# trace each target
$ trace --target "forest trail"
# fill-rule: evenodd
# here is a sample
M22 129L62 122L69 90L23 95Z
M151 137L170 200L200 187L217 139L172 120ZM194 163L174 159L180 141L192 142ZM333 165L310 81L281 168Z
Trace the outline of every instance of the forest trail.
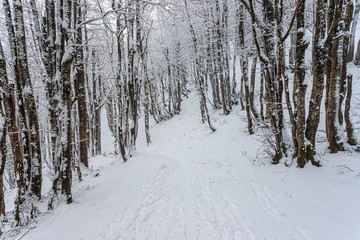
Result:
M117 162L106 165L107 158L101 157L92 159L91 164L104 166L99 176L90 178L78 185L75 190L75 203L68 205L61 205L52 213L40 219L37 227L25 235L23 240L140 240L206 240L307 239L356 239L360 234L354 219L360 219L356 212L342 208L341 213L333 209L339 202L339 196L332 199L322 199L320 189L326 191L327 178L316 177L314 169L310 166L308 171L302 174L299 169L274 166L263 168L257 164L253 165L253 161L260 144L256 136L252 137L247 134L242 112L235 110L227 117L214 114L214 121L217 131L213 134L200 120L197 98L193 92L189 98L183 102L182 113L165 122L155 125L151 130L153 142L148 148L144 142L139 142L137 155L124 164ZM340 221L347 229L327 229L327 223L333 226ZM314 187L307 175L314 175L320 187ZM144 139L142 131L138 139ZM360 200L358 194L354 194L355 199ZM342 199L340 204L347 204ZM353 218L347 219L349 213Z

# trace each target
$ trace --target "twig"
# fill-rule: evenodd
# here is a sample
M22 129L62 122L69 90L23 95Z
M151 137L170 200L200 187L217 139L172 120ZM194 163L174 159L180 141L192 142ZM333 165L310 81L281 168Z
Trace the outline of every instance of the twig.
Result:
M282 37L281 42L282 43L284 42L289 35L293 25L295 18L297 14L297 12L299 8L302 1L303 0L299 0L296 8L293 15L289 28L285 35Z
M37 227L35 226L30 228L29 227L28 231L23 234L18 240L20 240L29 232L33 229Z
M282 182L291 174L287 174L281 181Z

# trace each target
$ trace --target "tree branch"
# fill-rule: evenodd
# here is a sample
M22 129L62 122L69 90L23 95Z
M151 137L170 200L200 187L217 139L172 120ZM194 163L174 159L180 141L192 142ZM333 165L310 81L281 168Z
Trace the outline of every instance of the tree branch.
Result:
M302 0L299 0L296 8L293 15L289 28L285 35L282 37L281 42L282 43L286 40L289 35L294 23L295 17L296 19L297 12L299 8L301 3L302 3Z

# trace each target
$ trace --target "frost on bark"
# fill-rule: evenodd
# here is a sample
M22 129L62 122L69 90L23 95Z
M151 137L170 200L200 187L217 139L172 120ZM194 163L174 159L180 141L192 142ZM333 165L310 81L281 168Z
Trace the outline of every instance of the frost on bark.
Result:
M78 106L79 124L79 129L80 161L86 167L88 167L88 117L87 108L86 93L85 76L85 72L83 44L83 28L79 25L82 23L83 19L82 9L83 5L83 1L75 1L74 12L74 16L77 30L75 42L76 48L76 54L74 62L75 70L75 88Z
M5 209L4 192L3 177L5 169L5 165L7 156L7 147L6 140L7 132L6 121L6 117L2 108L3 102L2 104L2 100L1 93L3 89L0 82L0 220L5 214ZM0 233L1 235L1 231L0 229Z
M56 22L50 27L50 31L55 33L55 39L54 43L55 53L55 72L53 82L56 88L52 89L54 98L57 100L54 112L54 117L56 120L56 128L51 130L55 133L56 139L54 149L54 171L52 189L52 195L47 208L52 209L60 189L62 195L65 196L67 203L71 203L72 201L71 185L72 181L72 174L71 167L73 155L72 147L73 143L72 138L72 102L71 93L72 89L71 72L71 68L75 55L75 50L73 46L71 24L72 1L70 0L59 1L53 2L49 0L48 4L51 6L47 14L55 17Z
M30 147L29 145L30 153L30 161L27 162L27 177L30 184L30 194L33 194L39 198L41 198L42 172L41 150L40 143L40 138L39 127L36 104L29 72L26 44L24 20L23 15L23 9L21 0L14 0L14 16L16 53L15 57L19 67L17 68L19 80L17 80L17 87L22 93L24 99L26 116L25 114L24 121L28 121L28 128L25 130L29 132ZM19 88L18 81L21 85L21 89ZM20 106L21 109L23 106Z
M5 91L1 93L2 94L6 117L6 126L8 130L13 156L16 179L16 184L18 189L17 193L17 197L15 201L15 220L17 221L17 225L21 223L20 214L26 191L25 186L23 157L21 149L21 138L19 133L19 129L17 125L14 84L9 84L6 68L6 63L4 53L2 48L2 44L0 44L0 88Z
M251 113L250 86L248 76L248 58L245 47L245 42L244 23L245 17L243 9L243 7L241 4L239 13L240 13L239 34L239 41L241 51L240 64L242 72L242 78L244 83L245 95L245 106L247 118L248 126L248 130L249 134L253 134L254 132Z
M10 92L10 88L8 83L5 58L2 47L2 43L0 41L0 220L5 214L5 205L4 194L3 177L5 169L5 165L7 157L7 145L6 140L8 129L12 130L10 134L13 134L13 130L11 125L10 113L11 110L9 105L11 101ZM14 151L14 156L16 153ZM1 230L0 233L1 236Z
M216 62L218 67L217 68L218 72L216 73L219 77L220 89L222 106L224 115L228 115L230 113L228 104L227 103L227 77L224 73L226 70L224 57L223 59L223 48L224 46L222 30L224 26L224 24L222 24L222 13L220 10L220 5L219 0L215 0L215 10L217 14L216 17L216 48L217 46L216 53Z
M206 15L205 22L208 27L205 34L206 36L207 45L206 52L207 55L206 60L206 67L207 77L211 85L213 102L214 108L219 109L222 107L220 97L220 90L219 86L218 75L217 76L216 71L217 65L215 59L216 45L214 39L215 37L213 33L213 29L215 29L213 21L211 21L212 10L212 5L208 5L210 6L206 9Z
M62 111L60 117L61 121L62 143L61 141L62 157L60 165L61 193L65 195L68 203L72 203L72 195L71 191L72 179L71 165L72 159L72 125L71 121L72 117L71 81L71 66L75 55L73 43L71 37L71 18L72 8L71 10L72 0L64 0L62 7L63 11L60 11L61 21L56 24L62 24L57 28L61 29L61 35L59 31L56 36L60 39L57 42L61 43L59 51L61 58L60 72L60 78L62 89Z
M349 47L348 51L347 62L351 62L354 60L355 54L355 35L359 18L360 8L360 1L358 0L356 0L355 3L354 19L351 26L351 33L349 43Z
M276 50L279 46L275 39L277 39L275 34L279 35L279 29L276 23L276 19L281 10L275 3L275 7L272 1L264 0L262 6L262 20L260 20L254 7L254 0L240 0L249 14L251 19L251 26L253 38L257 53L260 60L264 67L265 84L268 115L274 136L274 146L273 163L278 163L283 156L287 154L287 150L283 138L283 115L282 100L283 88L281 78L279 75L278 67L279 57Z
M21 131L21 139L15 137L11 139L13 149L15 155L15 174L17 177L18 196L15 202L15 219L18 225L23 223L19 213L24 209L25 194L41 199L42 173L42 169L40 140L39 127L36 104L29 72L26 44L25 28L24 23L22 2L18 0L13 1L13 15L10 6L8 0L3 0L3 5L4 9L6 26L9 40L10 52L12 57L16 92L16 102L20 113L18 116L19 127L18 131ZM15 105L15 97L13 93L8 102L9 109L13 109L12 114L16 114ZM18 152L23 152L22 156L25 160L19 158ZM16 127L13 123L11 126Z
M341 30L341 26L340 22L342 17L343 5L344 0L331 0L329 6L328 17L328 21L331 22L330 27L329 26L327 53L328 51L327 67L326 72L327 70L326 103L326 127L327 137L329 144L329 150L333 153L343 150L343 143L340 134L338 114L339 114L339 104L340 86L341 74L340 76L341 68L341 55L342 57L341 48L342 41L339 35Z
M99 64L99 60L95 50L91 50L91 78L92 86L92 93L88 95L91 96L90 101L90 110L89 112L91 117L89 117L89 123L91 134L91 141L88 143L91 143L92 154L97 155L101 154L101 118L102 100L103 102L102 96L103 86L101 76L98 72L100 69ZM98 66L98 68L95 67Z
M324 42L325 35L326 29L326 12L327 0L318 0L316 10L316 19L314 35L313 47L312 51L313 69L313 79L312 90L309 105L309 113L306 122L306 129L305 134L306 138L309 143L306 148L307 154L307 160L314 162L315 146L316 135L320 119L320 111L324 88L325 64L326 60L326 56Z
M249 99L250 97L249 103L250 101L250 108L253 115L256 121L260 120L259 119L259 115L254 102L255 83L256 77L256 75L257 57L258 56L254 56L253 59L251 70L250 90Z
M338 106L339 110L338 111L338 120L340 125L343 125L344 121L344 117L342 109L343 105L343 102L345 98L346 85L347 75L347 61L349 49L350 39L350 26L353 20L353 16L354 6L352 0L344 0L344 7L342 16L341 29L341 38L342 42L340 46L339 46L341 50L339 52L341 53L340 60L341 67L339 89L339 102Z
M357 44L357 51L356 51L354 63L358 66L360 66L360 38Z
M306 162L305 130L305 97L307 86L305 82L305 75L306 71L305 66L305 51L308 45L304 37L305 35L305 23L304 19L305 9L305 0L302 0L297 12L296 19L297 23L296 44L295 70L294 81L296 82L295 86L298 88L294 91L296 95L297 121L296 125L297 127L297 136L298 152L297 163L300 168L304 167Z
M345 107L345 117L344 115L346 126L347 140L350 145L355 146L358 144L356 137L354 133L354 128L350 118L351 99L352 95L352 76L348 76L347 79L347 91Z

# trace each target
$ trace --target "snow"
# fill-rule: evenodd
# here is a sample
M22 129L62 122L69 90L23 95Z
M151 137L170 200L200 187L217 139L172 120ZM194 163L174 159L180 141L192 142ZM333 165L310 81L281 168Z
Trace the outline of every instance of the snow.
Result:
M105 119L102 120L103 137L103 150L108 154L90 159L90 170L84 172L85 180L75 184L73 189L75 203L68 205L62 204L52 212L40 218L34 228L24 235L23 240L118 240L125 239L148 240L153 239L162 240L191 239L195 240L284 239L319 239L336 240L340 239L355 240L360 239L360 216L359 201L360 167L359 154L342 153L334 155L319 153L323 167L317 168L307 164L304 169L299 169L294 166L272 165L260 158L255 158L261 145L260 139L261 133L251 136L247 135L245 113L236 108L227 116L220 115L221 111L212 113L213 121L217 131L213 134L206 124L202 124L196 94L194 90L183 103L181 114L157 125L152 124L151 134L153 143L147 147L144 135L143 120L140 121L139 139L137 156L122 164L119 158L111 154L114 144Z

